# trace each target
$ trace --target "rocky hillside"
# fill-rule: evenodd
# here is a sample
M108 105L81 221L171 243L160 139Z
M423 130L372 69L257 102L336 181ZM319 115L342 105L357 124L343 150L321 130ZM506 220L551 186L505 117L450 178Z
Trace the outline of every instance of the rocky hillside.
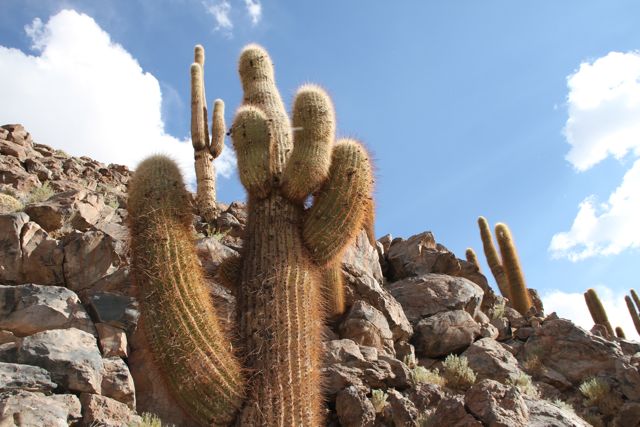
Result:
M426 232L405 239L383 236L373 248L363 232L345 255L342 266L348 285L348 313L328 323L325 333L325 361L326 419L329 426L640 426L640 344L582 329L552 313L545 316L541 306L522 317L491 290L486 278L474 265L458 258ZM144 424L141 413L157 414L168 425L193 426L187 414L181 412L158 374L141 331L135 287L130 281L126 210L126 186L131 173L125 166L105 165L86 157L76 158L33 141L20 124L0 127L0 404L0 426L123 426ZM217 206L222 212L214 225L207 225L194 215L194 239L215 304L232 327L236 302L232 291L216 283L215 273L222 260L240 251L246 217L243 203Z

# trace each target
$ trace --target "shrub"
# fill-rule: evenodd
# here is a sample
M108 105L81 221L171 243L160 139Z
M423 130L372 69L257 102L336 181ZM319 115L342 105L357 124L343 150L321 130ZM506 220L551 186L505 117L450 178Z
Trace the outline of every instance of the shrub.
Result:
M581 384L579 387L580 392L585 396L587 406L596 406L604 415L613 415L623 404L622 399L617 394L612 392L610 385L603 379L599 378L590 378Z
M0 193L0 214L4 214L11 213L22 210L23 209L23 205L19 200L12 196L7 194Z
M142 422L139 424L131 424L130 427L173 427L173 425L163 425L161 419L155 415L150 413L144 413L140 416L142 416Z
M31 191L27 199L27 204L37 203L45 201L55 194L55 191L51 187L48 181L41 186L32 190Z
M522 393L530 397L535 398L539 398L539 393L537 387L534 385L530 376L523 372L519 372L515 377L511 378L510 377L506 384L514 386Z
M371 402L374 407L376 413L381 413L384 409L387 403L388 394L382 390L378 389L373 389L372 391Z
M490 311L490 317L492 320L499 319L505 317L505 308L506 306L504 301L502 301L494 306Z
M442 374L448 387L455 389L467 389L475 383L476 375L468 365L467 357L461 357L451 354L444 359L443 366L444 370Z
M552 403L553 405L566 412L573 413L575 414L575 411L572 405L559 399L555 399Z
M427 369L421 366L415 366L411 371L411 376L412 380L415 384L419 384L423 383L428 384L433 384L441 387L445 385L446 381L440 374L438 369L432 370Z

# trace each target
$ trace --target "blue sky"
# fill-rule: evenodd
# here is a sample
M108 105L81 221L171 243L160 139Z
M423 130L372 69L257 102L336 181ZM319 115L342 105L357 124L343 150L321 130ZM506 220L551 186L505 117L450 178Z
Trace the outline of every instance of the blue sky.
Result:
M79 155L88 154L100 160L134 164L140 156L159 151L170 151L190 169L189 122L189 67L194 43L203 43L207 52L205 74L208 97L225 99L229 124L242 96L235 66L241 47L254 41L266 47L274 60L278 84L287 106L300 83L318 82L332 95L337 113L339 135L360 138L372 150L376 163L377 233L404 237L431 229L438 240L461 257L469 245L482 253L475 218L484 214L492 224L506 221L514 234L529 286L541 290L549 306L587 326L589 322L581 295L589 286L598 288L614 322L633 332L621 295L636 284L634 270L640 244L640 226L633 221L640 213L640 128L640 54L639 2L632 1L508 1L306 2L263 0L139 0L87 1L1 0L0 31L0 122L24 122L37 140ZM244 199L244 193L233 167L233 154L228 143L218 183L219 198L224 201Z

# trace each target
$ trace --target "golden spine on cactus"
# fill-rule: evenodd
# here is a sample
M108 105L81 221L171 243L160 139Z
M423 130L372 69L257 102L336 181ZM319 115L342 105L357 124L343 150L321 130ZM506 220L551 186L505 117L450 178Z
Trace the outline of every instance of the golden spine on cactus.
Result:
M284 426L321 426L323 402L320 377L321 357L320 327L323 319L321 290L323 280L339 262L340 255L362 227L372 186L371 168L366 151L355 141L341 141L333 146L335 123L332 103L324 91L316 86L306 85L299 90L293 103L293 124L289 122L275 82L273 66L267 52L257 45L248 45L240 56L239 71L244 93L244 103L237 113L230 132L237 155L240 178L248 193L248 216L241 262L238 307L240 332L246 352L247 369L254 374L249 380L248 395L239 420L241 425ZM313 193L314 205L305 211L304 201ZM330 246L318 232L319 228L331 238Z
M610 337L615 337L614 331L610 323L605 309L595 290L593 289L588 289L584 295L586 303L595 324L603 325L606 329Z
M634 303L631 298L631 297L627 296L625 296L625 301L629 312L634 324L636 330L640 335L640 318L635 305L634 307ZM632 297L636 292L632 290Z
M507 281L509 299L513 308L523 315L533 306L525 281L516 249L510 230L505 224L498 223L495 228L496 236L500 250L502 261L502 265Z
M218 320L207 289L192 240L190 202L180 172L174 162L163 156L154 156L142 162L138 167L129 185L128 205L132 259L132 273L140 297L143 328L154 358L171 393L185 411L192 416L196 425L228 425L233 422L243 400L244 379L238 360L230 350L231 344Z
M493 242L493 238L487 219L481 216L477 219L483 245L483 248L487 262L502 296L506 298L510 298L509 293L509 287L502 263Z
M224 103L220 100L215 100L212 116L212 127L209 135L207 105L204 82L204 50L201 45L197 45L194 50L194 62L191 66L191 132L194 151L197 186L196 204L200 214L207 222L211 222L216 216L216 206L215 169L212 161L221 154L224 144L225 125L224 120Z
M480 271L480 265L475 252L472 248L467 248L465 252L466 261L472 264Z

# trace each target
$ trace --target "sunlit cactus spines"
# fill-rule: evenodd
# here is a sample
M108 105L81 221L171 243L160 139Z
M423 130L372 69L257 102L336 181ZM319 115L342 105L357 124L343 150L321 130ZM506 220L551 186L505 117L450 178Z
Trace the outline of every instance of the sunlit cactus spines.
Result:
M480 216L478 219L478 224L481 236L481 238L486 259L490 269L502 296L509 299L509 289L507 279L502 264L502 262L494 245L491 230L486 218Z
M525 315L533 305L527 289L524 277L515 245L510 230L505 224L499 223L495 228L496 238L498 242L500 250L504 272L507 279L509 299L512 307L521 314Z
M606 311L599 297L594 289L589 289L584 293L585 301L595 324L599 325L603 325L606 329L610 337L614 337L615 335L614 330L611 325L608 318Z

